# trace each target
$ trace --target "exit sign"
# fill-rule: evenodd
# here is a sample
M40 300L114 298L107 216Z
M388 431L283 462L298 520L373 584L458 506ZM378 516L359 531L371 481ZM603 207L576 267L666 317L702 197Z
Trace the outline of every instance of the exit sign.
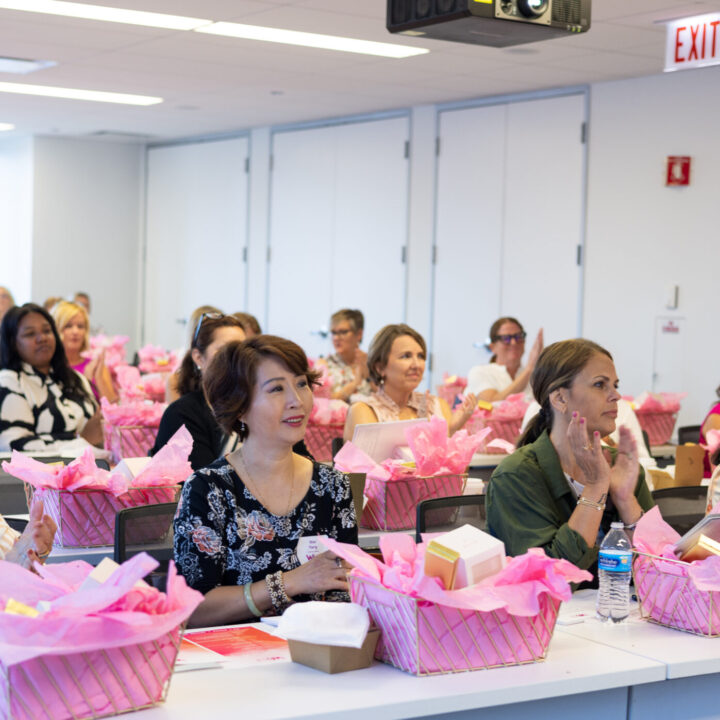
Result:
M720 13L710 13L667 22L665 71L670 71L695 68L712 65L720 64Z

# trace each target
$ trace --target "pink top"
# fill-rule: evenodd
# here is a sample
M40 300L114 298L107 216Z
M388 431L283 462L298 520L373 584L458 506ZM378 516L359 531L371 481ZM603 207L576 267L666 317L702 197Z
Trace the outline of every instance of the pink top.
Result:
M706 439L704 434L702 428L707 420L711 415L720 415L720 402L717 402L711 409L703 421L701 427L699 440L700 444L706 444ZM709 454L706 450L704 461L704 477L708 478L712 476Z
M372 408L378 418L378 422L390 422L400 420L400 408L381 387L363 401ZM445 419L437 397L424 393L413 392L406 406L416 411L418 418L429 418L433 416Z
M83 375L86 367L90 363L91 359L89 358L83 358L79 363L71 366L78 374ZM92 388L95 397L98 402L100 401L100 396L97 388L95 383L92 379L88 379Z

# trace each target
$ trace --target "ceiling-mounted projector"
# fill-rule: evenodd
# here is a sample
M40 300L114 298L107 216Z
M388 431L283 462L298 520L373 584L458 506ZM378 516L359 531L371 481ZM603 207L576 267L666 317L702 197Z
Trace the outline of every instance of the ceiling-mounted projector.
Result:
M390 32L450 41L498 47L503 47L533 42L587 31L590 27L591 0L387 0L387 28Z

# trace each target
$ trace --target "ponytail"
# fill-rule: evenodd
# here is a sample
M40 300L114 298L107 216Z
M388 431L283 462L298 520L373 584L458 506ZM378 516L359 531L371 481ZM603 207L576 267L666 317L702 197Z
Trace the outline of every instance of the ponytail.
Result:
M548 410L541 406L538 412L529 422L524 432L518 442L518 448L530 444L536 441L546 429L549 433L552 428L552 419L553 421L552 411L549 407L549 400L548 402Z

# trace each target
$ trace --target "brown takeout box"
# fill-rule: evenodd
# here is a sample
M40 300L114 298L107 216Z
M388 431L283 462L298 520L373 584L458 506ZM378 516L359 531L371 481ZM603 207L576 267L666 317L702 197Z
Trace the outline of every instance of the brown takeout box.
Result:
M688 443L688 444L678 446L676 450L675 477L675 481L676 485L694 486L702 484L704 465L705 450L702 446Z
M361 648L357 648L316 644L294 640L288 640L290 654L293 661L331 674L365 668L371 665L380 632L379 628L371 628Z

